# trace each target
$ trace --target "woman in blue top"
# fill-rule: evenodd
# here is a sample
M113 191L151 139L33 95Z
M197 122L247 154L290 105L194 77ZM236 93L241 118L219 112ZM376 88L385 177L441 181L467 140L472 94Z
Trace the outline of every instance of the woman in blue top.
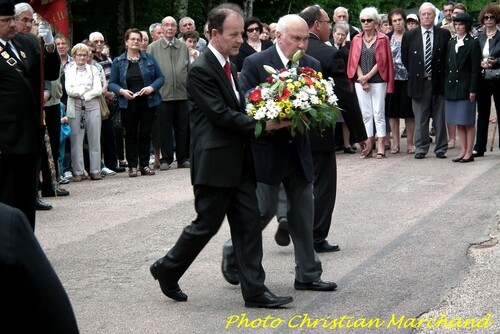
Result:
M165 81L164 77L156 61L150 54L140 51L142 35L139 29L131 28L126 31L124 40L126 49L124 53L114 59L108 88L119 96L119 106L125 119L126 133L125 139L126 149L126 157L129 164L129 177L136 177L138 164L142 175L155 175L154 171L149 168L149 153L151 132L156 108L161 102L159 91Z

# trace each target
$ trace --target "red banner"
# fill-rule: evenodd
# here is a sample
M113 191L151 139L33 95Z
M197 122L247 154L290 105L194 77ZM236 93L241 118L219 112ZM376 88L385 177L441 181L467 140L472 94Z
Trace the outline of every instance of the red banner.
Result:
M40 15L47 21L55 27L58 31L64 35L69 38L69 23L67 11L66 0L31 0L30 3L36 13Z

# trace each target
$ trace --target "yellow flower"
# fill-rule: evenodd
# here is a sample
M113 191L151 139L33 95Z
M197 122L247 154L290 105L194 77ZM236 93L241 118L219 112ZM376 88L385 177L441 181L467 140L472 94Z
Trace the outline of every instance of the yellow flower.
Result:
M297 81L293 82L293 85L298 88L300 88L302 86L301 82Z
M276 105L281 109L283 109L285 106L283 101L279 101L281 102L277 102Z
M266 102L263 100L261 100L257 105L258 107L262 107L265 106Z
M322 79L322 72L317 72L318 77L321 79Z
M282 112L279 113L279 118L284 119L286 116L286 114Z
M290 114L291 110L291 108L289 107L285 109L285 114L288 115Z

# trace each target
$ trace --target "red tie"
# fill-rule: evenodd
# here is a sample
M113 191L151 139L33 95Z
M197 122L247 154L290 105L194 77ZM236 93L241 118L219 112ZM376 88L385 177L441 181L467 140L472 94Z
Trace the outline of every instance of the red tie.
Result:
M232 77L230 64L227 60L224 66L225 72L229 82L230 86L232 86L232 81L231 79Z

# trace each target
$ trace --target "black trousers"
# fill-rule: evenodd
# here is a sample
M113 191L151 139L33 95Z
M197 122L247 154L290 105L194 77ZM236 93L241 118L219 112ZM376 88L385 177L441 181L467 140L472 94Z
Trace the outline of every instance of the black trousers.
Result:
M174 159L174 135L175 137L175 153L178 164L189 160L188 113L188 105L187 100L180 100L178 101L163 101L158 110L158 122L160 138L161 156L161 162L171 164Z
M20 209L26 216L33 230L35 229L35 206L38 178L37 160L41 157L36 154L7 154L2 152L0 155L0 202L4 203L13 207Z
M337 179L336 160L336 156L335 152L316 152L312 151L315 172L315 176L313 189L314 199L314 222L313 235L315 245L321 245L326 239L330 229L336 198Z
M481 79L481 85L476 97L478 114L477 123L476 144L475 142L474 150L480 153L484 153L487 149L487 145L489 121L491 110L491 98L493 94L493 100L494 100L497 112L497 117L500 118L500 84Z
M125 143L126 155L129 167L134 168L139 164L140 167L145 167L149 166L150 146L151 129L153 124L156 107L150 108L147 106L147 102L142 104L138 101L140 103L133 103L133 101L129 101L129 107L126 109L122 109L122 113L126 113L126 130Z
M114 125L114 121L111 119L107 119L102 121L101 130L101 150L104 160L104 164L106 167L114 170L117 166L117 152L115 132Z
M162 260L162 265L169 271L169 277L174 280L179 280L211 238L217 233L226 215L229 223L237 261L243 297L245 299L256 296L268 291L264 284L265 273L261 263L262 259L262 240L259 211L255 191L255 182L249 177L245 177L236 188L223 188L200 185L194 185L196 218L189 226L185 227L179 239Z

